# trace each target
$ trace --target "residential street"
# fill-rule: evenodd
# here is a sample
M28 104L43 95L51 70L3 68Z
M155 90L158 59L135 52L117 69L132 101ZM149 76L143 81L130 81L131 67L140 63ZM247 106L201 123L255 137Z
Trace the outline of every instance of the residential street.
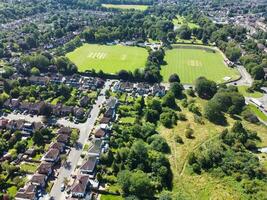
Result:
M59 173L58 176L55 181L50 193L50 196L57 200L65 199L64 197L64 193L60 191L61 187L62 184L65 177L69 178L73 172L74 171L79 159L82 152L82 148L88 137L92 129L100 111L100 106L104 103L105 99L105 95L100 95L96 101L96 102L91 111L91 116L85 123L81 124L77 124L71 123L67 121L61 120L57 122L66 126L70 126L74 128L74 127L80 129L80 136L78 142L78 147L74 148L71 148L67 161L70 165L68 168L62 167L59 169ZM101 94L104 94L105 92L110 86L112 82L108 80L105 84L104 88L102 89Z

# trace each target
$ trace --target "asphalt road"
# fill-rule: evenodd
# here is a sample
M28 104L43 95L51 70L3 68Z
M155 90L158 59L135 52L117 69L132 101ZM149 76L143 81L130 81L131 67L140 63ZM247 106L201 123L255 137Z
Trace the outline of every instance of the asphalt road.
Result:
M84 144L87 140L90 133L97 119L98 115L100 111L100 107L104 102L106 100L104 95L100 95L96 101L96 102L91 111L91 117L87 119L86 123L80 124L76 124L69 122L65 120L59 120L58 123L75 128L79 128L80 130L80 136L78 140L78 144L76 148L71 148L68 158L66 162L69 163L69 167L65 168L64 166L59 169L58 177L56 179L50 193L50 196L55 198L57 200L65 199L65 193L61 192L60 189L65 177L69 178L74 171L79 160L82 152L82 148ZM104 88L102 89L101 94L105 94L105 92L109 87L111 85L111 81L107 81L105 84Z

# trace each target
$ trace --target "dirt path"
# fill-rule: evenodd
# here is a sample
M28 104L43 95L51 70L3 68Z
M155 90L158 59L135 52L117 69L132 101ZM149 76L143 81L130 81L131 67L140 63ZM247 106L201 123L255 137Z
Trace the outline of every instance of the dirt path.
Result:
M216 134L207 140L205 140L193 147L192 151L187 153L186 156L183 166L180 171L179 174L181 176L182 176L185 170L189 154L197 149L201 146L207 143L215 138L219 136L219 134Z

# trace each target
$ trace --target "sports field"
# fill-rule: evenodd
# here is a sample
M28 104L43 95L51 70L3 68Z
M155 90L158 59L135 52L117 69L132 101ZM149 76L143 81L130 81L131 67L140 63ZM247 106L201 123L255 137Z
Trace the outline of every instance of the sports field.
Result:
M129 46L115 45L110 46L108 45L89 44L85 44L72 52L65 54L69 59L77 65L79 71L83 72L83 71L95 69L97 71L101 70L107 73L115 73L123 69L129 71L133 71L137 68L144 68L148 55L147 49L142 48Z
M120 4L102 4L103 7L109 8L124 9L132 9L139 10L143 11L147 9L149 7L146 5L136 5Z
M182 83L186 83L191 84L200 76L204 76L209 79L218 82L216 83L221 83L230 80L235 79L239 77L237 70L231 68L226 65L224 61L223 57L221 53L212 49L208 47L201 46L187 45L174 45L173 49L165 51L165 60L167 63L167 65L161 67L161 73L165 82L167 82L170 75L176 72L180 77Z

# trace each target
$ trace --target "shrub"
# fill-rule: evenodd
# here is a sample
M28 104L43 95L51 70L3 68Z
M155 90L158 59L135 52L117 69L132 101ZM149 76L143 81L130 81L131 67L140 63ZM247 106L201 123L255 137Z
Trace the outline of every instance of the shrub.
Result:
M185 134L186 138L192 139L193 138L193 134L194 132L192 128L188 127L187 127L185 131Z
M175 135L175 142L181 144L185 143L183 141L183 140L179 135Z
M182 113L178 113L177 116L178 120L182 121L186 121L187 120L186 115Z

